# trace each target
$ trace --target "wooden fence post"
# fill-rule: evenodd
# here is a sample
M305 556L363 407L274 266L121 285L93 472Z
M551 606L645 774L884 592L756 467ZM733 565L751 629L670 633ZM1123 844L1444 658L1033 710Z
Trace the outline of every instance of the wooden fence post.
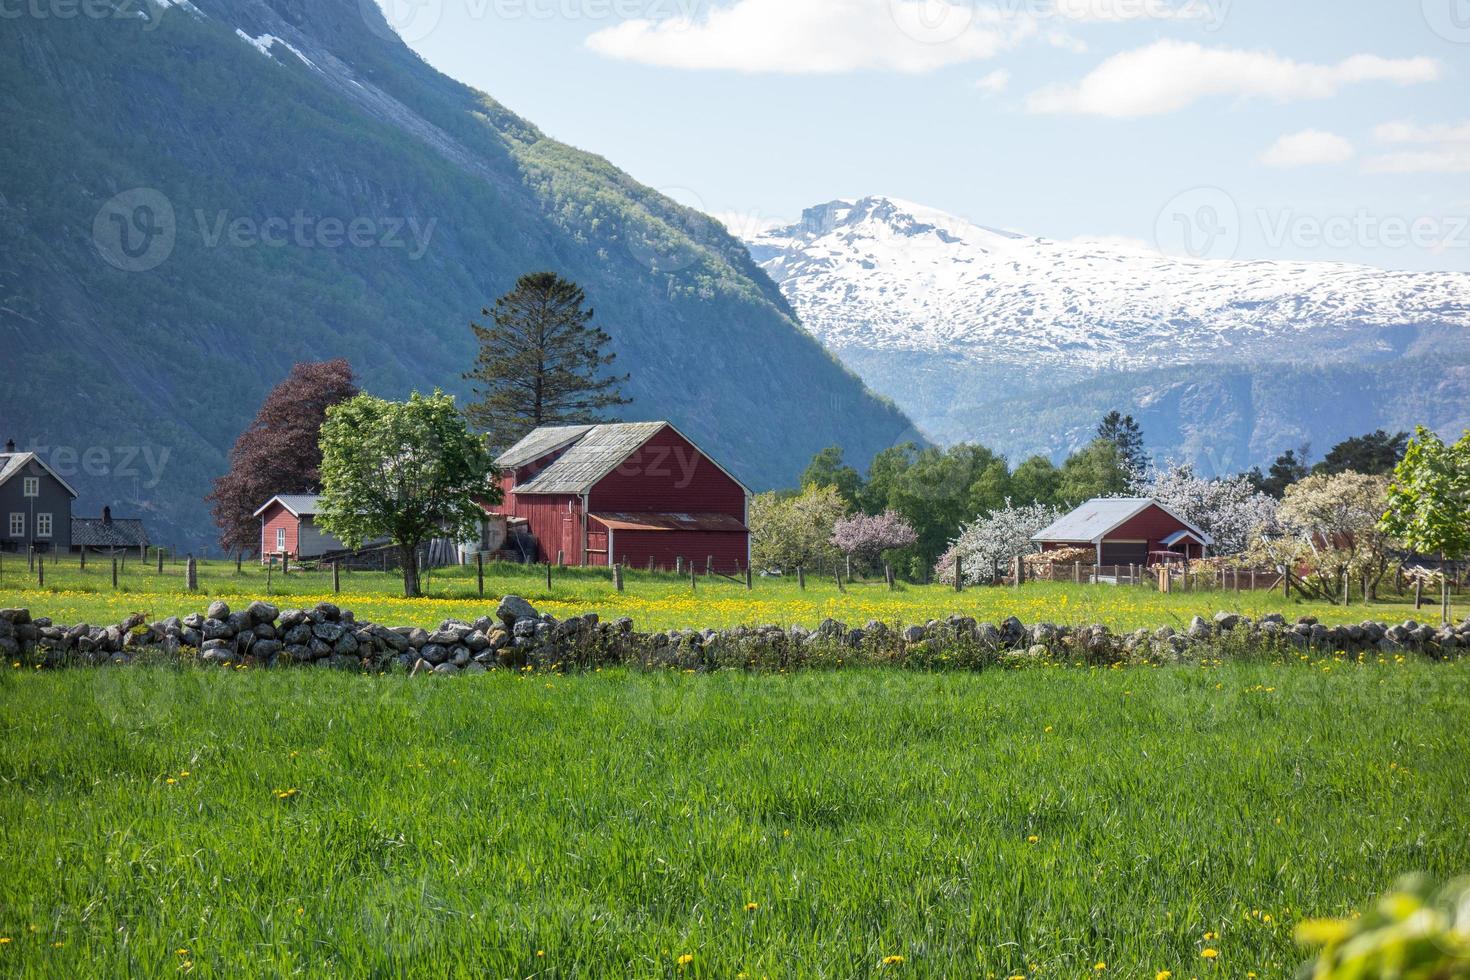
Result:
M1013 588L1020 589L1023 583L1025 574L1025 565L1023 557L1018 555L1014 557L1012 562Z
M1416 576L1414 584L1414 608L1416 612L1420 610L1422 605L1423 589L1423 579Z
M115 591L118 587L118 563L116 558L113 558L111 564L111 577L112 587Z
M266 594L270 596L272 589L272 576L274 565L274 556L267 556L268 560L267 569L266 590Z
M689 571L689 577L691 589L693 591L697 591L697 574L693 563L691 560Z
M963 592L964 585L963 576L964 572L963 567L963 560L960 554L956 551L955 558L955 578L954 587L956 592Z
M647 565L647 573L652 574L654 570L654 558L650 555Z
M35 564L35 557L36 553L33 545L27 545L28 572L34 572Z
M748 592L753 589L753 574L751 566L747 563L747 564L744 570L745 586Z
M282 551L282 574L284 578L289 575L290 557L289 552Z
M193 556L191 555L187 558L186 571L187 591L193 592L198 591L197 564Z
M845 593L845 588L843 584L842 575L840 569L834 567L834 576L839 593Z
M676 556L675 573L677 575L682 576L683 572L683 556Z
M552 588L552 565L549 560L546 564L545 572L546 578L546 586L548 590Z
M564 556L564 550L559 549L557 553L557 559L556 563L559 568L565 567Z
M86 567L86 559L87 551L86 547L83 547L80 552L80 561L79 568L84 571Z
M340 594L340 561L332 561L332 584L334 594Z
M44 557L39 557L37 564L37 570L38 588L44 588L45 584L44 565Z
M707 555L705 572L706 576L712 576L714 572L713 565L713 556Z
M476 567L477 587L478 595L483 599L484 593L484 574L483 553L476 551Z
M235 574L238 576L242 573L243 555L243 549L237 549Z
M624 592L624 586L622 570L622 565L619 563L613 565L613 579L616 591L620 593Z
M1078 562L1074 562L1074 584L1081 584L1081 565L1079 560Z
M805 590L805 578L803 566L798 565L796 569L799 589L803 591Z
M889 592L894 591L895 587L894 573L890 565L884 563L884 577Z

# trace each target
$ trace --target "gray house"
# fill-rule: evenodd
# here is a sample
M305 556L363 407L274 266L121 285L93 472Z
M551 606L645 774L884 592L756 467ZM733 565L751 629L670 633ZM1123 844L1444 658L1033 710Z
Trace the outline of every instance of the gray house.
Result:
M33 546L37 552L67 552L71 549L72 503L78 493L37 455L29 452L17 452L12 439L0 455L0 550L24 552Z
M73 518L71 524L71 548L73 552L91 551L106 554L130 553L135 550L141 558L146 558L149 545L149 537L143 522L138 519L113 518L110 507L104 506L101 518Z

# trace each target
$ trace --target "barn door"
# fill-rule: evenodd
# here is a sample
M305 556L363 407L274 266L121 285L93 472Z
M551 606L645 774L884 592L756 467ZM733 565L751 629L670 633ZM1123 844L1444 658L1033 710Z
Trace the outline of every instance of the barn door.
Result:
M574 565L580 564L581 559L578 530L579 530L577 516L571 513L563 515L561 542L560 547L563 554L563 559L566 563Z

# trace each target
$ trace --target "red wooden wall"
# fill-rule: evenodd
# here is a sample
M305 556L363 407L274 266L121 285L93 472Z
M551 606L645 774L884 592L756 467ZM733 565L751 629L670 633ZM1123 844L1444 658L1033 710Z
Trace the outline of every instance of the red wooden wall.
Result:
M745 493L740 485L671 427L665 427L619 467L596 484L589 494L589 509L594 513L600 511L706 513L723 513L744 520Z
M704 570L707 558L713 556L715 571L732 575L744 570L748 559L747 534L741 532L673 531L656 532L620 530L613 534L614 560L636 569L645 568L651 557L656 568L672 570L681 557L701 574Z
M262 561L266 555L279 553L276 545L278 528L284 528L286 532L286 551L293 556L299 553L299 519L277 501L262 516L264 522L261 543Z

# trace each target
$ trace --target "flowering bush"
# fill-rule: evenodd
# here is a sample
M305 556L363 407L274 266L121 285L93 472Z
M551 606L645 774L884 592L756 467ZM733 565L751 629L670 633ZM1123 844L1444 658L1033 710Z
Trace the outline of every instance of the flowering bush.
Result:
M917 542L917 532L902 516L890 510L878 515L857 514L836 522L831 541L843 553L869 567L876 565L884 551L909 546Z
M955 562L957 557L962 560L965 584L993 583L996 579L996 570L1005 575L1012 559L1035 552L1031 537L1058 519L1060 512L1055 508L1041 504L1013 506L1008 498L1005 506L962 527L958 536L940 559L936 569L936 577L942 582L953 584L955 580Z
M1276 501L1268 495L1257 491L1246 476L1210 479L1199 477L1191 466L1170 461L1161 469L1153 469L1133 488L1138 495L1151 498L1214 538L1213 551L1220 554L1235 554L1245 551L1259 530L1273 521L1277 507Z

